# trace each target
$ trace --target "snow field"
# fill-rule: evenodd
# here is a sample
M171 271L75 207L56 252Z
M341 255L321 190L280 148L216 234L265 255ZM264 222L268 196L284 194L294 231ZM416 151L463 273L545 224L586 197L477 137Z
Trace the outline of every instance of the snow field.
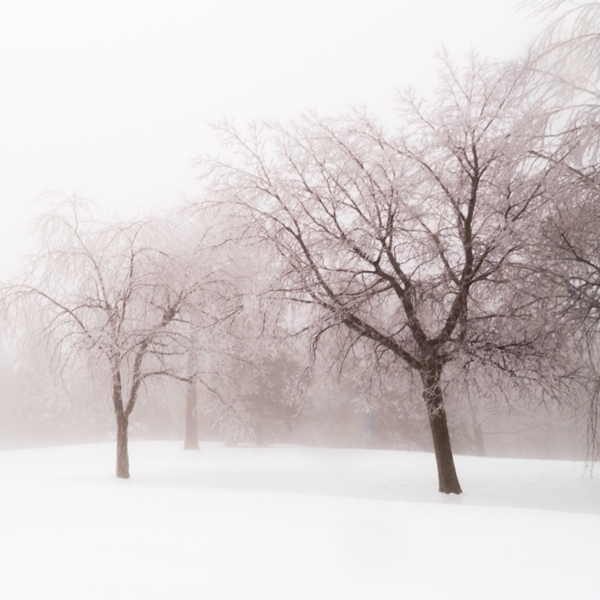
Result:
M465 494L457 498L437 494L433 457L427 454L384 451L295 448L229 448L203 443L201 452L185 452L174 442L135 442L131 444L131 481L114 479L114 445L106 444L0 452L0 597L11 600L139 598L143 600L170 598L290 600L303 599L511 599L598 598L600 587L597 559L600 548L600 484L584 475L581 463L456 457Z

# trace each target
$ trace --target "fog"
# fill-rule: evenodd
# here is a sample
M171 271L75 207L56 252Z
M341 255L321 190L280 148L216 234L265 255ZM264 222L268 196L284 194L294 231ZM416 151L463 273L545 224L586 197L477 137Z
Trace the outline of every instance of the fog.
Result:
M96 4L67 0L25 0L0 7L0 509L2 592L8 598L144 598L376 599L595 598L600 483L593 473L600 455L600 347L599 84L600 4L566 0L418 2L309 0L300 3L184 0L110 0Z
M62 0L53 3L24 2L3 7L0 22L0 60L3 83L0 117L1 202L0 273L6 282L23 268L25 254L38 252L30 229L37 216L50 210L60 196L91 199L105 219L163 218L185 204L198 202L206 192L193 161L203 155L220 152L212 124L228 120L242 127L262 119L286 121L308 111L335 116L361 106L385 122L396 119L398 91L414 86L427 96L436 87L441 48L460 62L468 52L505 61L523 55L541 27L540 19L529 19L511 3L422 1L408 7L379 0L370 3L306 2L291 7L265 0L252 3L229 1L209 6L195 2L106 2L96 8ZM354 379L335 369L324 352L306 379L304 350L285 347L280 351L257 346L248 358L256 372L220 358L219 347L208 351L215 365L203 373L196 393L199 438L232 444L300 444L320 446L431 450L427 416L414 380L401 374L383 390L367 391ZM0 365L0 445L4 448L112 440L116 437L108 366L79 357L65 367L53 349L27 339L30 333L13 322L7 327ZM585 418L552 402L529 402L516 411L520 390L512 390L493 400L456 395L448 420L456 453L577 459L585 456ZM180 376L145 380L129 423L131 439L183 439L187 385ZM234 398L243 414L223 414L228 397ZM38 318L30 306L26 318L30 324Z
M28 233L33 215L47 209L46 191L87 197L121 216L154 213L177 206L185 198L196 198L201 190L192 160L215 147L210 124L227 117L241 124L258 119L288 119L313 108L325 114L338 114L350 106L363 105L386 118L394 113L396 91L409 85L432 86L436 54L442 44L458 58L472 48L497 57L515 56L523 52L537 24L514 12L511 2L426 2L392 6L389 2L306 2L293 6L265 0L250 3L234 0L216 3L109 1L96 8L67 0L48 3L32 0L3 5L0 15L0 70L2 77L0 158L1 162L0 277L15 275L20 254L31 250Z
M382 395L374 389L369 397L349 380L331 372L314 376L299 400L296 387L301 365L293 360L263 358L259 380L242 371L237 374L241 391L235 392L235 401L243 411L245 423L241 427L236 415L223 415L218 397L202 384L197 387L197 428L199 440L222 442L229 446L275 447L285 444L339 448L361 448L430 451L431 442L426 412L420 401L420 393L409 381L400 379L398 392L389 391ZM110 441L115 441L114 412L110 395L110 381L106 373L83 363L57 376L50 359L37 352L21 350L19 354L5 351L0 360L0 448L5 449ZM450 429L455 453L464 455L579 460L586 458L586 414L554 404L522 403L516 395L489 400L457 398L450 407ZM129 424L131 440L179 440L182 448L185 434L187 384L170 379L158 379L145 384ZM234 386L228 381L223 392L233 394ZM414 397L408 399L405 387L409 386ZM200 375L207 382L207 374Z

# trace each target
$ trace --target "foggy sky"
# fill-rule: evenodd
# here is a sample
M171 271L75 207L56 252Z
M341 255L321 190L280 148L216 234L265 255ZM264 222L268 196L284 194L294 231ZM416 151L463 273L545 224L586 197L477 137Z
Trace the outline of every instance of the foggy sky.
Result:
M212 148L209 123L227 116L241 124L256 118L287 119L308 108L335 114L350 105L365 105L377 115L392 118L396 90L409 84L428 87L433 80L435 51L443 44L458 59L472 47L487 56L510 57L522 54L536 27L513 9L514 2L424 0L420 2L313 0L286 4L272 0L203 2L195 0L157 1L122 0L91 4L73 0L3 2L0 12L0 132L0 278L14 274L19 254L28 250L27 231L33 215L48 204L43 192L78 193L123 216L166 209L200 192L191 160Z

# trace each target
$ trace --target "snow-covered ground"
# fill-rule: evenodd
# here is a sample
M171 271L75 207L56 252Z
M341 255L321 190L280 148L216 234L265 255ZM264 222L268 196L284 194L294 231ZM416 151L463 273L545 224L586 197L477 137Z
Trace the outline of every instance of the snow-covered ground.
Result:
M217 444L202 444L202 452L184 452L178 442L133 442L130 447L132 480L120 481L113 476L115 446L104 444L0 452L0 598L8 600L133 599L272 600L503 599L600 599L600 481L584 474L582 463L465 457L455 457L464 493L460 498L437 494L434 458L429 454L386 451L322 449L293 447L256 448L224 448Z

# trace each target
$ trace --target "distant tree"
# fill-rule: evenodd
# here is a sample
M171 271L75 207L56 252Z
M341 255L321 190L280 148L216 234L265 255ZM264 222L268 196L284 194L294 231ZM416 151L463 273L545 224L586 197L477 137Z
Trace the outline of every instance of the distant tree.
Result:
M554 286L554 318L563 322L563 326L569 330L572 340L572 352L579 357L581 364L578 380L580 386L579 395L588 400L588 458L595 462L600 454L600 429L598 425L600 409L600 241L598 235L600 228L600 163L589 153L582 153L578 159L566 151L558 162L555 155L549 159L560 167L560 177L556 178L553 186L554 200L553 210L544 218L542 229L543 237L534 264Z
M228 434L230 430L249 430L248 417L244 409L243 395L248 389L252 389L252 369L246 369L244 352L238 346L235 318L240 311L239 299L232 296L212 306L214 312L210 315L206 312L207 306L203 305L203 324L199 324L199 318L186 310L186 318L190 320L186 348L187 364L181 378L186 381L185 394L185 425L184 450L199 450L198 419L200 414L206 413L211 415L209 419L212 427L217 426ZM244 373L245 377L238 377L240 371Z
M537 15L546 18L546 24L533 49L534 62L530 63L538 93L544 100L551 123L547 145L537 155L551 165L555 175L548 191L552 196L552 208L544 216L543 232L535 264L555 286L555 318L563 319L577 341L573 352L578 351L582 364L579 395L588 397L588 427L589 457L596 460L600 454L600 368L599 339L600 327L600 246L598 242L600 227L600 90L600 3L577 0L534 0L523 4Z
M117 428L117 449L116 476L122 478L129 478L128 435L129 419L136 404L141 386L151 377L176 376L181 344L180 317L182 309L197 285L197 281L172 277L172 273L181 273L180 259L160 245L165 238L165 223L142 221L127 224L105 223L96 220L81 202L69 200L62 203L40 222L41 247L21 281L9 288L10 297L21 305L28 304L38 311L43 324L39 339L53 346L58 361L70 361L73 357L84 355L90 368L105 368L109 373L110 390Z
M281 442L285 432L289 438L293 432L293 417L298 408L295 396L295 383L300 374L300 367L296 362L285 356L281 355L270 357L264 357L256 362L257 369L252 393L246 394L243 398L246 402L250 425L253 429L257 445L266 445L274 441Z
M520 5L535 16L543 19L545 25L533 48L534 66L538 73L542 74L552 89L560 91L560 101L564 103L565 93L578 99L577 103L580 108L592 98L600 99L600 67L597 58L600 53L600 3L596 1L574 0L526 0ZM565 102L565 108L570 105Z
M552 167L534 156L544 142L546 118L527 90L528 74L514 65L500 66L473 62L461 73L447 63L442 74L443 83L433 102L423 103L409 95L402 98L402 134L389 133L361 114L332 120L309 116L289 125L255 126L246 136L227 126L221 132L233 157L208 163L214 178L214 193L244 215L251 232L273 250L272 264L280 265L275 290L283 301L310 308L299 320L318 339L335 331L345 340L347 351L367 343L376 369L397 369L403 365L419 377L433 439L441 493L460 493L448 429L444 393L449 373L459 377L467 369L493 368L510 375L536 368L548 340L527 291L535 283L525 271L529 235L535 228L545 201L544 182Z
M212 428L217 428L227 440L249 441L253 434L247 400L257 384L260 373L256 358L262 346L267 343L263 323L265 314L256 301L261 268L254 253L248 252L242 241L231 235L230 223L221 221L222 215L210 206L201 204L190 207L176 216L176 220L183 221L187 237L188 256L185 271L175 276L201 283L187 299L181 315L186 324L182 334L185 339L186 363L181 372L182 379L187 380L186 389L185 432L184 449L198 449L198 416L203 413Z

